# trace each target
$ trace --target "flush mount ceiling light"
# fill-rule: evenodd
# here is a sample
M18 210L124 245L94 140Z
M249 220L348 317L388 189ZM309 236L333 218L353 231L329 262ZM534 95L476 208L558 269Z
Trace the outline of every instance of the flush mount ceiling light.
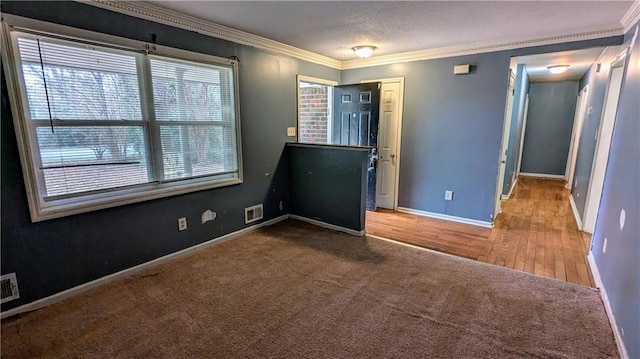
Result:
M372 55L375 50L378 49L374 46L368 45L364 45L362 46L356 46L352 48L358 57L362 58L366 58Z
M568 69L569 65L556 65L552 66L548 66L547 69L553 74L559 74L564 72Z

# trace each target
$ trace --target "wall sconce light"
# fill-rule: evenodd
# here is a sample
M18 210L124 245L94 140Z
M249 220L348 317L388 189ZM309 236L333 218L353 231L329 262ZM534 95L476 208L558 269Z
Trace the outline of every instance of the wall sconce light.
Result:
M548 66L547 69L553 74L559 74L564 72L568 69L569 65L556 65L552 66Z
M374 46L368 45L365 45L361 46L356 46L352 48L358 57L362 58L366 58L370 57L377 48Z

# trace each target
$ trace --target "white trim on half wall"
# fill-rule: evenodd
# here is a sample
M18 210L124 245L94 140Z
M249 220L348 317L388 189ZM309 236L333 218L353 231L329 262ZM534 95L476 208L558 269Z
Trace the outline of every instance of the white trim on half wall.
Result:
M353 229L331 224L318 220L312 219L305 217L297 215L289 214L288 218L305 222L321 227L338 231L346 233L355 236L361 237L365 235L365 230L358 231Z

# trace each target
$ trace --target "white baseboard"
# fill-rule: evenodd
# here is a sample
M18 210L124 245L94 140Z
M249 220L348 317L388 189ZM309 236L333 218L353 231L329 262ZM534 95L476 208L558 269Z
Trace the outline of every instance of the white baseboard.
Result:
M489 228L493 228L493 224L490 222L481 221L467 218L454 216L443 214L424 211L408 208L402 207L398 207L397 211L412 214L433 218L446 220L455 222L469 224Z
M520 171L519 176L530 177L540 178L557 179L565 179L564 175L545 174L535 173L529 173L521 172Z
M172 260L179 258L215 244L218 244L236 238L244 234L265 226L271 225L281 221L286 220L289 216L285 214L270 220L221 236L199 244L155 259L141 264L97 279L32 302L0 313L1 319L18 314L39 309L78 295L108 283L131 275L135 273Z
M582 221L580 217L579 212L577 208L572 195L570 193L569 198L570 202L573 213L579 230L582 230L583 226Z
M510 188L510 190L507 195L501 195L501 199L504 200L505 200L509 199L512 194L515 187L517 183L518 179L517 177L516 177L513 183Z
M621 359L628 359L629 357L628 353L611 307L605 287L603 286L600 274L594 258L591 252L588 255L589 267L597 288L599 288L604 307L611 326Z
M317 226L326 228L339 231L355 236L361 237L365 235L365 230L359 231L339 226L327 223L322 221L296 215L289 214L289 218L306 222Z

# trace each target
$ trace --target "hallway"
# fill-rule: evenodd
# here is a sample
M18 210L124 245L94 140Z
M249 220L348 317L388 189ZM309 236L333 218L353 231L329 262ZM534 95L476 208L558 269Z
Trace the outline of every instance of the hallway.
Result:
M565 189L563 181L524 177L520 177L511 197L502 204L503 211L497 218L493 229L385 210L366 213L366 234L388 238L423 247L476 260L564 281L594 287L593 280L589 272L586 258L590 243L590 236L578 230L569 201L569 191Z

